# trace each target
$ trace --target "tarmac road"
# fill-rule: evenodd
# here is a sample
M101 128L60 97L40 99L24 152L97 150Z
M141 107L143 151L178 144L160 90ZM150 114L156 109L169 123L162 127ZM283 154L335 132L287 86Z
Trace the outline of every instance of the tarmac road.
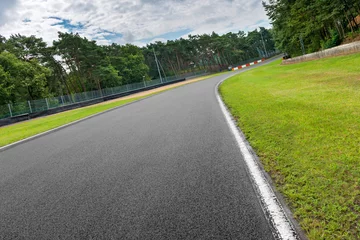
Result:
M228 127L215 96L215 85L230 74L227 74L173 89L132 104L117 109L0 152L0 239L267 239L273 239L273 235L254 191L239 149Z

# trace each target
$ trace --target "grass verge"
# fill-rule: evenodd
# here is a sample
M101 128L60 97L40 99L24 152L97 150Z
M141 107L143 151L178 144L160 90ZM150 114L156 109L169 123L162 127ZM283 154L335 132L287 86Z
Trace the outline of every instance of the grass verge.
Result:
M143 93L141 92L134 95L138 97L127 96L127 97L116 100L112 100L107 102L103 102L98 104L76 109L40 118L33 119L28 121L17 123L12 125L6 126L0 128L0 147L10 144L15 142L35 135L58 127L84 118L131 102L177 87L194 82L207 79L216 76L227 73L228 72L222 72L197 78L197 79L190 80L148 91L148 93L141 94Z
M9 144L38 134L55 128L81 119L125 104L142 98L144 97L139 97L113 102L106 104L99 104L81 108L68 111L52 115L31 120L7 126L0 128L0 146L4 146Z
M360 54L330 58L298 64L282 66L279 61L245 72L229 79L221 85L220 92L224 101L264 165L265 170L270 174L278 189L284 196L296 218L310 239L360 239L360 64Z

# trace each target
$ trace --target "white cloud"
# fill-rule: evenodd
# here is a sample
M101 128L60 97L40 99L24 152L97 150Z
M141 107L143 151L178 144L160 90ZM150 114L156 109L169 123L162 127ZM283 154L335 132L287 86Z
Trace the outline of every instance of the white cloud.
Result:
M10 18L9 15L10 15L9 13L16 5L18 1L16 0L1 0L0 3L0 26L5 24L9 19Z
M237 32L246 29L251 30L259 26L255 23L263 20L262 26L269 26L268 20L259 0L203 0L199 1L187 0L79 0L17 0L16 5L14 0L1 0L1 4L6 7L4 13L0 13L0 33L6 37L16 33L27 35L33 34L42 38L49 43L57 38L57 31L70 31L69 25L83 26L73 30L88 38L97 40L101 44L108 44L112 42L125 43L135 43L139 45L144 44L144 38L148 42L153 42L151 40L167 33L190 29L192 34L210 33L214 31L218 33L225 33L231 31ZM68 26L59 24L63 22L59 19L68 19Z

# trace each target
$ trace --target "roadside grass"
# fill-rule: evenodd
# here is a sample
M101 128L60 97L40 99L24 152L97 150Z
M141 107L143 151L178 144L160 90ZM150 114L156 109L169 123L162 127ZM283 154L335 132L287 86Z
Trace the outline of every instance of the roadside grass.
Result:
M135 101L144 97L137 97L139 98L134 98L113 102L106 104L100 104L76 109L56 114L27 121L18 123L12 125L6 126L0 128L0 146L4 146L9 144L32 136L55 128L84 118L107 110L113 108L123 105L127 103Z
M224 101L237 121L239 126L260 158L266 171L270 174L275 183L277 188L284 196L296 218L310 239L360 239L360 58L360 54L325 59L292 65L280 65L280 60L235 76L225 81L219 89Z
M175 88L180 86L172 86L172 88L170 84L170 88L165 90L155 90L156 92L145 95L140 97L136 97L127 99L120 99L116 101L103 102L98 104L76 109L67 111L52 115L44 117L33 119L26 121L7 126L0 127L0 147L10 144L15 142L35 135L64 125L84 118L122 105L156 94ZM204 80L216 76L227 73L228 72L222 72L197 78L196 82L197 81ZM184 82L182 86L191 83L192 79L188 82Z

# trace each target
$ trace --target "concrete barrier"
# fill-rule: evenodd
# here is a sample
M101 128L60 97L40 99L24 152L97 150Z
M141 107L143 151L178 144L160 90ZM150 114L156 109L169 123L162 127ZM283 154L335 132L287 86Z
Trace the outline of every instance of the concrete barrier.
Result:
M282 64L290 64L297 63L314 60L322 58L337 56L350 54L355 53L360 53L360 41L359 41L351 43L347 44L346 44L329 49L309 54L288 59L282 61Z

